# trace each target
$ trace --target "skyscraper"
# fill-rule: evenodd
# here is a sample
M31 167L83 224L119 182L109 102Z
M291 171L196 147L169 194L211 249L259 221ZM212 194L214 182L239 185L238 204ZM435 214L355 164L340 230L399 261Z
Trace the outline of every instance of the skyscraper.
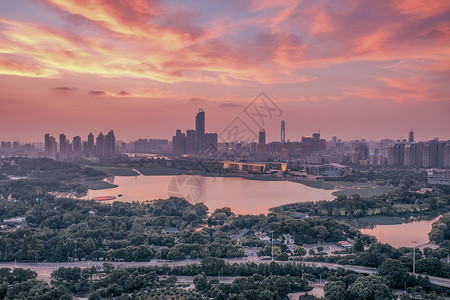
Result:
M199 109L198 113L197 113L195 121L196 125L196 129L195 130L196 134L195 139L196 148L196 152L203 150L205 146L204 135L205 137L205 112L201 109Z
M266 142L266 133L264 129L262 127L259 132L259 144L265 144Z
M60 140L60 153L63 154L67 154L69 151L69 144L67 139L65 135L66 134L60 134L59 138Z
M186 132L185 149L186 153L190 154L195 153L196 146L195 139L196 131L191 129L192 130L187 130Z
M111 129L105 137L105 157L113 157L115 153L115 137L113 129L112 131Z
M57 153L57 144L56 139L48 134L45 134L45 153L46 157L50 157L55 158Z
M96 140L96 144L95 148L96 156L100 158L101 158L105 156L105 136L101 133L97 136Z
M218 137L217 133L206 133L205 136L205 149L208 149L208 152L214 152L217 150L218 144Z
M88 136L87 147L87 152L89 156L93 156L95 152L94 150L95 148L94 136L91 132Z
M282 120L281 123L281 142L284 143L285 141L285 120Z
M185 153L185 135L186 134L182 133L180 129L178 129L177 128L176 133L175 137L174 135L172 140L173 152L176 155L180 155Z
M412 129L411 129L409 133L409 141L408 139L409 143L413 143L414 141L414 133Z
M80 136L76 136L74 137L73 138L73 143L72 141L73 147L73 151L76 155L77 154L81 153L82 148L81 143L81 138Z

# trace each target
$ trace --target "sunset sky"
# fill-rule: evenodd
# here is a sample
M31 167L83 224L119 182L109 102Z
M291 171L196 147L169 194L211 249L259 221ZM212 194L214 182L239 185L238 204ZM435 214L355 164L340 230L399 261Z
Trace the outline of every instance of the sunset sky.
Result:
M410 127L416 132L416 139L425 140L433 138L450 139L450 0L369 0L329 1L241 0L232 1L200 0L115 0L0 0L0 140L43 141L44 133L88 136L89 131L96 134L114 129L118 140L130 141L139 138L171 138L177 128L184 130L194 128L194 117L199 107L206 110L206 132L221 132L234 118L239 117L250 127L258 127L243 111L262 92L266 93L282 111L267 126L267 140L279 140L280 120L286 120L286 138L294 141L319 129L324 138L358 139L405 138Z

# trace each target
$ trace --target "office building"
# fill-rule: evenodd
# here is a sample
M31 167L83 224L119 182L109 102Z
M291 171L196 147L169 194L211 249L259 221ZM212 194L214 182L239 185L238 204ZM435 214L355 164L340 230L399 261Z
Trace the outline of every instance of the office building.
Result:
M59 138L60 142L60 153L63 155L67 155L70 151L70 146L69 142L66 137L65 134L60 134Z
M176 134L172 139L173 153L176 155L181 155L185 153L186 153L185 148L185 134L180 131L182 130L178 129L176 130Z
M196 134L195 137L196 148L196 152L198 152L204 149L205 145L205 139L204 141L205 135L205 112L201 109L199 109L195 119L196 128L195 129Z
M262 127L259 132L259 144L265 144L266 142L266 133L264 129Z
M105 157L109 158L114 157L115 153L115 137L113 129L112 131L111 129L105 137Z
M195 153L196 146L195 141L196 131L194 130L187 130L186 133L185 147L185 151L188 155L189 154Z
M284 143L285 141L285 120L282 120L281 123L281 143Z
M429 169L427 170L428 178L428 183L430 184L449 185L450 185L450 170L438 169Z
M46 157L55 158L57 154L57 143L55 137L48 135L50 134L45 134L45 155Z
M217 133L206 133L205 136L205 149L209 150L207 151L210 152L214 152L216 149L217 151L218 143L218 137Z
M105 136L101 133L97 136L96 140L95 151L97 157L99 158L103 158L105 155Z
M95 145L94 136L91 132L88 136L86 153L87 151L88 156L93 156L95 153Z
M81 137L79 136L74 136L73 139L72 143L73 151L76 154L80 154L82 152L82 148Z
M414 133L412 129L411 129L409 133L409 137L408 142L410 143L414 143Z

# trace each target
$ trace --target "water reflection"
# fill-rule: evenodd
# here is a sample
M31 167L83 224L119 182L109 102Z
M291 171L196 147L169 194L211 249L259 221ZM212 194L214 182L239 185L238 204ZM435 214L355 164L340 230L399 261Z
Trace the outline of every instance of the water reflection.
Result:
M412 241L417 241L419 246L429 242L428 234L431 230L432 225L439 217L433 219L429 220L422 220L409 223L400 224L392 225L376 225L372 228L361 229L361 233L369 234L374 236L381 242L390 244L395 247L412 247Z
M116 196L122 194L121 199L115 199L126 202L164 199L175 194L190 195L190 202L204 202L212 212L216 208L228 206L236 213L243 214L266 214L269 208L289 203L324 200L333 200L332 190L315 189L298 183L283 181L265 181L249 180L241 178L217 177L208 177L182 175L178 176L115 176L114 183L119 187L105 190L89 190L89 198L108 195Z

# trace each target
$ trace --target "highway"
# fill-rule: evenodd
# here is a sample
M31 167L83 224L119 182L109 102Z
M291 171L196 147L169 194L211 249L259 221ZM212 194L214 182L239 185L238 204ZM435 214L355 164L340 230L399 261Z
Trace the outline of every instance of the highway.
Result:
M46 281L50 281L51 275L52 272L60 267L75 267L86 268L92 266L102 266L105 262L113 264L117 268L149 267L160 266L160 267L167 266L171 267L178 266L182 266L190 264L199 264L201 260L195 259L189 259L178 261L161 261L154 259L149 261L129 262L97 261L79 261L71 262L49 263L18 263L12 262L4 263L0 263L0 268L18 268L29 269L36 272L38 274L38 278ZM326 267L330 269L344 268L362 274L372 274L377 272L377 269L369 267L348 265L342 265L330 263L316 262L307 262L301 261L301 263L309 266ZM261 260L256 257L248 257L244 258L224 259L227 263L245 263L249 262L260 263L271 263L271 260ZM448 288L450 288L450 279L431 276L428 276L432 284ZM289 261L277 261L277 263L284 264L291 262Z

